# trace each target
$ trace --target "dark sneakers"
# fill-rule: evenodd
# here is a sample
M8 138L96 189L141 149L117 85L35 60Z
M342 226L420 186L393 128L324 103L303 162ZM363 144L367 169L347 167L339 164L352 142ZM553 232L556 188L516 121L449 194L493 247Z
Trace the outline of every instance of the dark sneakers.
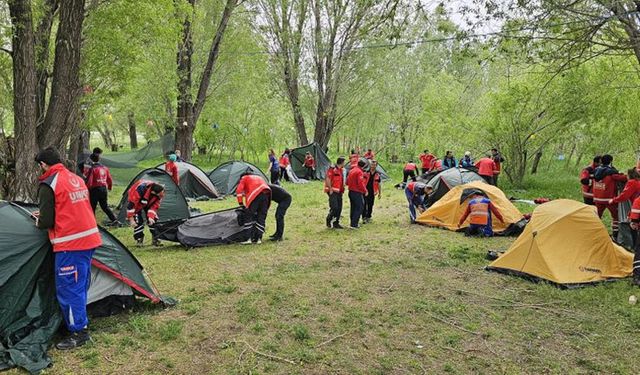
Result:
M72 333L66 338L55 345L58 350L72 350L85 344L92 340L87 330L83 329L82 331Z
M331 224L331 217L327 217L326 220L326 224L327 228L331 228L332 227Z
M640 278L634 277L632 281L632 285L635 286L636 286L640 287Z
M165 246L160 242L161 241L157 239L153 239L152 244L152 246L156 247L160 247Z
M344 229L344 227L343 227L338 223L340 222L336 222L333 224L333 228L336 229Z

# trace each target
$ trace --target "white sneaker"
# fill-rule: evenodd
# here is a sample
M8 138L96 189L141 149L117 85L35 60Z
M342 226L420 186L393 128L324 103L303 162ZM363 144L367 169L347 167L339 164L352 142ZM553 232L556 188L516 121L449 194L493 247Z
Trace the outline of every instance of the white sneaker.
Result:
M256 242L254 243L256 244L262 244L262 240L260 239Z
M249 240L242 242L239 244L245 245L249 245L253 244L252 240L250 238Z

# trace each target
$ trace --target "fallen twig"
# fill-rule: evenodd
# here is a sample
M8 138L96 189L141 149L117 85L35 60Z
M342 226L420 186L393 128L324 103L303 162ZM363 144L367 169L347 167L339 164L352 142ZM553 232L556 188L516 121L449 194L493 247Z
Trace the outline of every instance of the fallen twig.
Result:
M124 364L111 360L107 355L103 355L103 358L107 361L113 364L120 365L118 366L123 366Z
M261 352L252 347L250 344L245 341L238 341L244 344L253 352L257 355L261 356L265 358L277 361L279 361L287 363L294 365L298 364L297 363L291 360L277 356L270 354Z
M389 293L395 285L397 283L393 282L390 286L383 290L382 293Z
M483 334L479 332L469 330L459 326L454 323L451 322L444 319L440 318L433 314L429 314L431 317L441 322L451 326L459 330L475 335L479 336L483 336Z
M343 337L351 332L345 332L344 334L338 335L327 340L315 346L315 348L318 348L330 343L339 338Z

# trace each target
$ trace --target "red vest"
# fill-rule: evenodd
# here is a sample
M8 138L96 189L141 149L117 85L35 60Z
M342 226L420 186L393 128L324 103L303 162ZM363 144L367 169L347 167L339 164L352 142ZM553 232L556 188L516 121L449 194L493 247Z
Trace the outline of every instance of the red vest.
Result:
M155 183L151 181L139 180L132 185L128 192L127 220L131 218L138 212L142 210L146 210L148 219L156 220L159 218L158 213L162 199L155 195L151 194L151 188Z
M420 154L419 158L421 161L421 167L424 169L429 169L431 168L431 164L434 158L434 155L430 153L429 154L425 154L424 153Z
M595 166L592 164L582 170L580 176L580 180L589 180L589 184L586 185L581 183L581 188L583 196L587 198L593 198L593 174L595 170Z
M110 191L112 187L112 179L109 170L106 166L99 164L94 165L89 169L87 179L87 188L91 189L99 187L107 187Z
M327 174L327 180L325 183L325 187L324 191L329 193L329 189L335 193L344 193L344 186L343 169L336 166L333 166L328 169Z
M166 173L170 175L173 180L176 184L177 185L179 185L179 174L178 169L175 163L171 161L169 161L165 163L165 169Z
M640 196L633 201L633 202L631 210L629 214L629 219L633 222L640 222Z
M289 161L289 157L285 154L280 157L279 162L280 167L285 168L290 165Z
M613 203L619 203L623 202L628 201L634 202L636 198L640 197L640 180L631 179L633 180L628 180L622 192L617 196L613 199Z
M404 166L403 170L406 171L416 171L417 169L417 165L414 163L408 163Z
M304 167L309 168L315 168L315 158L314 160L313 156L307 155L309 156L305 156L304 163Z
M271 190L266 182L260 177L256 175L246 175L241 178L236 190L236 194L238 203L242 204L244 196L246 201L245 206L248 208L258 195L264 192L266 192L270 194Z
M58 163L52 167L40 177L40 182L47 185L53 190L55 203L55 219L54 228L48 231L50 242L52 243L54 252L91 250L100 246L102 242L93 211L90 204L88 190L83 180L78 176L67 170L62 164Z
M364 155L364 158L369 159L373 159L374 157L374 153L372 152L367 151Z
M621 174L613 174L605 177L599 181L594 181L593 187L593 191L594 203L602 205L607 205L609 200L614 198L616 196L617 186L617 182L626 182L626 176Z
M432 171L441 171L443 168L441 159L435 159L435 157L432 161L430 169Z
M496 165L493 159L487 157L480 159L475 165L478 169L478 174L482 176L493 176Z

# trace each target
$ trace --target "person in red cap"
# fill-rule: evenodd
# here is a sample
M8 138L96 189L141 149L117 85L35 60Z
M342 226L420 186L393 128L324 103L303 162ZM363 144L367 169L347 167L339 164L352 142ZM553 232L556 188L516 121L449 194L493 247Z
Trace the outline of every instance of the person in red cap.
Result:
M66 326L71 334L56 344L56 349L69 350L83 345L91 339L87 329L89 321L86 310L88 289L91 281L91 261L94 251L103 243L90 202L88 190L82 178L66 169L62 163L58 152L50 147L39 152L35 159L44 172L39 179L38 197L39 201L39 212L35 213L37 228L48 230L48 234L55 257L55 282L56 294Z
M349 190L350 210L350 229L359 229L359 221L364 209L364 199L367 195L366 178L362 169L365 165L365 160L359 160L357 165L348 172L347 181L347 186Z
M601 157L602 156L598 155L593 158L592 164L584 168L581 172L580 177L581 187L583 198L584 203L590 205L594 205L593 194L593 176L597 167L599 167L601 163Z
M155 225L159 218L158 212L165 193L164 186L154 182L145 180L139 180L131 186L128 192L127 213L127 219L130 225L134 230L133 236L136 241L137 246L143 246L144 240L145 219L152 235L152 246L159 247L163 246L159 240Z
M329 212L326 218L326 226L329 228L340 229L344 228L339 224L343 205L344 181L343 171L345 162L345 157L338 157L336 164L330 167L327 172L324 185L324 190L327 194L329 199Z
M478 174L489 184L494 185L494 172L496 169L496 165L494 159L488 155L486 157L482 158L475 163L475 167L478 169Z
M618 182L627 182L626 176L619 173L617 169L612 166L613 156L604 154L601 160L602 165L597 168L594 173L593 198L597 209L598 215L601 219L606 209L610 212L612 219L612 237L617 239L619 222L618 211L618 205L610 202L616 195Z
M236 190L236 194L239 205L245 209L245 215L244 230L250 232L250 238L242 244L261 244L263 235L265 230L266 219L271 200L271 190L268 184L260 177L250 172L246 172L241 178Z

